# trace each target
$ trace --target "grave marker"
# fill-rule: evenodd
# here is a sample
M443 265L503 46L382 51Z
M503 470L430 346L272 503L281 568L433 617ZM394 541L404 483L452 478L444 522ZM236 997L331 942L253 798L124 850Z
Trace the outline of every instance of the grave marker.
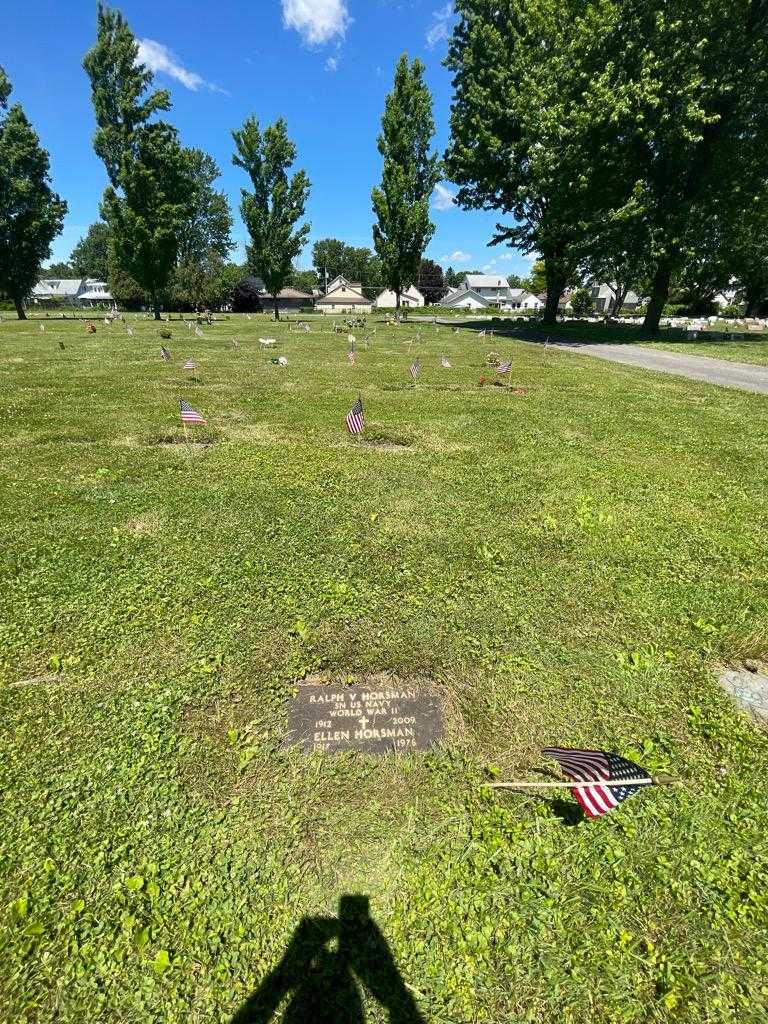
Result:
M363 682L350 688L334 685L323 686L300 684L289 708L288 733L283 743L284 747L299 746L306 752L319 750L331 753L347 750L357 750L366 754L409 753L425 750L442 738L444 731L444 719L441 699L436 694L398 681L387 683Z

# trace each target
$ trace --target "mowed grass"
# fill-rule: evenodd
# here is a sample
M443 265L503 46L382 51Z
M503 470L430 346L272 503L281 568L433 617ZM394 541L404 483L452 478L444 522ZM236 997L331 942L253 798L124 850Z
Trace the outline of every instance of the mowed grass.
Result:
M425 1021L434 1024L520 1022L762 1021L768 1007L766 736L734 711L712 676L716 663L765 655L768 644L768 405L765 398L589 360L538 345L417 324L359 330L357 365L347 364L346 339L318 320L307 335L259 318L231 317L195 335L173 322L170 365L160 361L158 324L128 319L135 332L71 322L0 323L0 651L3 823L0 833L0 1020L52 1022L228 1021L284 954L303 916L335 915L341 895L363 894ZM311 673L346 680L381 671L433 683L447 699L449 727L444 746L414 757L304 756L280 747L293 683ZM573 799L483 789L488 779L535 777L545 744L605 747L682 778L683 786L642 792L603 820L580 821ZM491 348L513 362L509 389L477 386ZM347 438L343 418L360 391L373 446ZM210 423L189 433L206 444L182 445L178 398L185 397ZM277 337L286 368L258 351L258 335ZM366 1021L389 1020L379 999L365 991ZM329 1009L317 998L317 1020L346 1020ZM418 354L423 373L412 387L407 367ZM180 368L189 355L199 364L192 378Z

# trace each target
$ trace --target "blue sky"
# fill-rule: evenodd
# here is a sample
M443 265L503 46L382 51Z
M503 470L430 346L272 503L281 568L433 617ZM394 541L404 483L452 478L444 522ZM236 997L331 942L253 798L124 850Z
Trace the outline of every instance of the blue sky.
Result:
M249 0L219 0L215 3L174 0L127 0L119 5L141 43L143 60L157 70L155 86L170 88L174 107L167 117L179 129L183 144L202 148L215 157L223 173L218 186L228 194L235 216L236 259L242 257L245 232L237 210L244 173L231 165L231 131L253 112L263 125L283 115L298 149L297 165L307 170L313 185L306 214L311 223L311 239L335 236L355 246L372 246L370 192L380 175L380 158L375 145L385 96L391 87L395 62L403 51L424 61L435 107L436 145L442 154L449 135L450 75L442 65L452 21L452 5L429 0ZM0 60L15 87L11 98L23 105L50 154L55 188L70 205L64 231L54 244L53 259L65 259L90 222L98 218L98 204L106 181L103 167L92 151L93 120L88 81L80 63L95 34L95 3L90 0L3 0ZM494 213L460 211L450 201L455 188L444 182L433 198L435 234L426 255L456 269L479 267L492 271L527 273L531 262L513 249L486 246L498 218ZM308 250L301 265L311 264Z

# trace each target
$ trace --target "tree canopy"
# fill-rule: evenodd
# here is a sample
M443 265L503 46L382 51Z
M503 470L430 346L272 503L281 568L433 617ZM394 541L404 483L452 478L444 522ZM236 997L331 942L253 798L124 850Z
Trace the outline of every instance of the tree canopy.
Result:
M68 205L51 189L49 155L41 146L38 137L19 104L6 108L11 86L5 72L0 68L0 109L8 111L0 119L0 288L10 296L20 319L25 319L24 301L38 279L42 263L50 256L52 241L61 231Z
M104 281L108 281L109 271L109 248L110 234L108 225L102 220L90 225L85 236L79 240L73 249L69 260L73 273L79 276L89 277Z
M248 117L241 129L232 132L236 148L233 163L247 172L254 191L241 190L241 214L252 241L247 249L249 268L261 277L267 290L274 299L275 319L279 318L277 295L289 279L293 266L306 242L310 228L309 223L297 224L303 216L310 188L309 178L303 170L299 170L289 180L288 173L296 158L296 148L288 137L285 120L279 119L262 133L255 117Z
M386 99L378 148L383 160L381 185L372 191L372 205L378 221L373 227L374 247L381 261L383 283L396 294L396 304L399 308L401 292L417 280L422 254L434 232L434 227L429 218L429 199L440 176L439 159L430 149L434 128L431 96L424 80L424 65L417 59L409 65L407 54L403 54L397 64L393 89Z

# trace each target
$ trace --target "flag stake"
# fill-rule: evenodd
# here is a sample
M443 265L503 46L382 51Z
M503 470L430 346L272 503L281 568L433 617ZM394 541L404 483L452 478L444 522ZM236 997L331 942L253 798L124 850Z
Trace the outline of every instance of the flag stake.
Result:
M538 781L518 781L482 784L487 788L564 788L575 789L601 787L606 788L620 788L625 786L656 785L665 785L678 784L682 781L675 777L667 775L661 775L649 778L632 778L617 780L607 780L597 779L583 782L561 781L542 782Z

